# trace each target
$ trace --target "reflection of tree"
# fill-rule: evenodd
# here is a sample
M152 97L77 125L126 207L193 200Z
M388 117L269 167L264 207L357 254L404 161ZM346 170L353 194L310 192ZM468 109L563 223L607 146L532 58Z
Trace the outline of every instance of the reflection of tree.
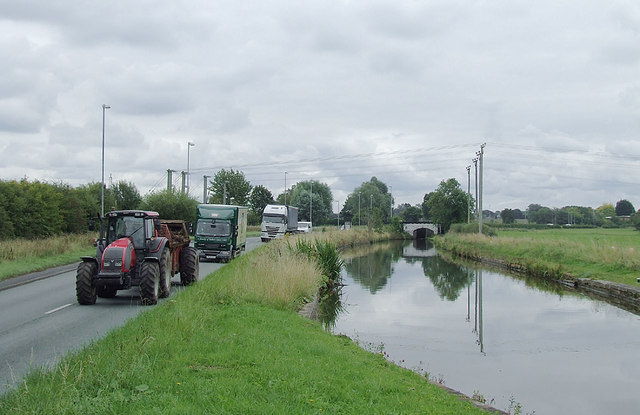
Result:
M367 253L361 256L354 258L349 262L345 264L345 270L354 280L374 294L386 285L388 279L392 274L392 263L398 262L402 255L403 243L394 244L389 245L389 249L378 250L374 247Z
M425 276L429 278L436 289L439 293L441 298L453 301L457 299L463 288L468 286L473 280L473 274L469 271L453 263L448 262L437 255L436 256L425 258L422 264Z
M335 322L338 315L344 311L344 306L341 301L341 288L334 289L336 288L321 293L318 310L318 318L326 330L331 331L335 326Z

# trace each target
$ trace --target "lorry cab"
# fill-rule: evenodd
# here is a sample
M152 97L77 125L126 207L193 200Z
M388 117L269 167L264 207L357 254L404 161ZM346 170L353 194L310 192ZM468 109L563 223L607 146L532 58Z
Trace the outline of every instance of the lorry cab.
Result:
M229 205L201 204L197 206L194 245L198 251L201 260L214 260L229 261L242 253L246 245L246 229L248 213L248 207Z

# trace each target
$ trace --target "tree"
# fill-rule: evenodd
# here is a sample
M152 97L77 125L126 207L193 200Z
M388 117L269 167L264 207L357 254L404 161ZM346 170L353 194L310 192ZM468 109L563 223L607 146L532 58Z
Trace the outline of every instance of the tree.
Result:
M427 207L433 222L441 225L445 231L448 231L452 223L461 223L466 222L470 203L469 195L461 188L459 182L454 178L441 181L439 187L429 195L427 202Z
M403 221L408 222L415 222L420 221L420 220L422 216L422 209L416 206L409 206L403 211L402 216L401 215Z
M505 208L505 209L501 211L501 217L504 224L511 224L515 222L515 215L514 210L507 208Z
M250 195L249 200L249 205L254 214L261 216L264 210L265 206L273 202L273 195L265 186L259 185L253 188Z
M635 213L635 209L631 202L627 200L623 199L624 200L621 200L616 203L615 212L616 216L627 216L631 215Z
M312 218L314 223L321 224L329 223L332 215L332 209L333 195L328 185L314 180L309 181L301 181L292 186L288 193L287 200L290 205L298 207L299 211L298 216L300 221L310 221ZM313 195L310 194L313 189Z
M165 190L153 193L146 195L140 207L144 210L149 210L159 212L160 218L167 219L179 219L189 223L195 222L196 208L199 202L183 193L170 190Z
M231 204L244 206L248 204L249 200L249 196L253 186L246 180L243 172L238 171L222 169L215 174L209 188L211 195L208 202L212 203ZM227 200L223 201L226 189L226 194Z
M142 199L135 185L132 183L124 181L120 181L112 187L112 190L115 202L115 208L119 210L129 210L138 209L142 201Z
M341 217L351 220L353 224L367 224L371 226L376 222L389 223L391 214L392 196L388 191L387 185L380 181L376 177L372 177L369 182L364 182L349 195L343 206L341 213Z

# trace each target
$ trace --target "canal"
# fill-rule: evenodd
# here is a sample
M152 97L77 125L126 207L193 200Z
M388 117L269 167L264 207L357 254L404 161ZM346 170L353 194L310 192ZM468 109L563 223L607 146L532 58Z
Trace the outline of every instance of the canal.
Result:
M494 407L512 412L544 414L640 414L640 316L553 284L447 262L430 244L406 243L371 245L345 254L345 266L342 272L344 286L338 298L323 304L325 326L334 333L347 335L366 349L381 353L396 364L427 375L431 379L470 396L482 397Z

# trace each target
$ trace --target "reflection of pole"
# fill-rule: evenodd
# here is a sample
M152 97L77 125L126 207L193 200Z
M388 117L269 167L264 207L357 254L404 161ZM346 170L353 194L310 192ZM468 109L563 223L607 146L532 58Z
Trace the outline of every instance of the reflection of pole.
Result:
M484 353L483 330L483 317L482 294L482 270L478 270L478 288L479 294L478 292L479 300L479 340L481 353Z
M468 305L467 312L467 316L466 321L469 322L470 320L470 288L471 284L470 281L467 285L467 296L468 302L467 300Z
M475 289L474 320L474 328L473 332L477 334L478 320L478 272L479 271L475 270L475 278L474 276L475 282Z

